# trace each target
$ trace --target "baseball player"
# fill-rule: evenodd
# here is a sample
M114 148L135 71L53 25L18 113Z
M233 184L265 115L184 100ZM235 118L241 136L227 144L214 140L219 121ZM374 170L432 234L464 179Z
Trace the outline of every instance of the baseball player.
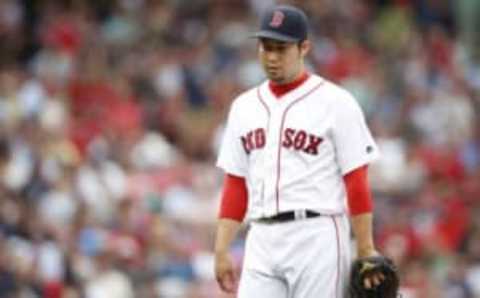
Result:
M357 257L377 256L372 237L372 204L367 179L367 165L377 157L378 150L356 101L347 91L319 76L305 71L304 60L312 45L308 39L308 21L305 13L295 7L282 5L268 10L261 19L261 29L254 34L258 39L258 55L268 80L240 95L231 105L217 165L226 172L215 245L215 274L220 287L227 292L236 292L239 298L338 298L343 297L350 264L350 227L347 213L351 218L352 228L357 241ZM228 251L244 219L250 224L241 276L237 277ZM381 274L365 278L365 287L375 287L382 282Z

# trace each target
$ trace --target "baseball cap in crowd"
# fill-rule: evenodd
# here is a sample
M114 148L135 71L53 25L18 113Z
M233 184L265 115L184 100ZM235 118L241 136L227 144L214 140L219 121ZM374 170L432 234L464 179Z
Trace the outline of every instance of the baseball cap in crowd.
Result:
M308 19L303 11L295 7L287 5L279 5L271 8L266 11L261 18L260 29L259 31L254 33L252 37L261 38L267 38L287 42L298 42L306 39L308 35Z

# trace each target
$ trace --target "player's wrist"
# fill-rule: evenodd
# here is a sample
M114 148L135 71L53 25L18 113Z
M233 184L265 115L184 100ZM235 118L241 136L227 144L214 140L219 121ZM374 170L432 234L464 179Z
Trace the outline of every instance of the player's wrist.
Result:
M375 256L379 254L376 250L374 246L368 246L366 247L359 247L357 250L357 257L359 258Z
M229 241L226 241L221 237L217 239L217 240L214 247L214 254L216 258L228 256L230 247Z

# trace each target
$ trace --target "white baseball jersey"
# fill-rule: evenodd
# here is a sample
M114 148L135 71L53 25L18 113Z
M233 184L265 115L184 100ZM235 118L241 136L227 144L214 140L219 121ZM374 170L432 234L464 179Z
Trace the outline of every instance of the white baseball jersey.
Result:
M271 92L267 81L255 88L249 90L234 100L231 107L217 165L229 174L245 177L247 185L249 198L247 218L251 220L274 215L280 212L303 209L308 209L327 214L344 213L346 208L346 193L342 176L350 171L374 160L378 155L378 149L367 126L362 112L357 102L348 92L336 85L316 75L312 74L302 85L284 95L279 99Z

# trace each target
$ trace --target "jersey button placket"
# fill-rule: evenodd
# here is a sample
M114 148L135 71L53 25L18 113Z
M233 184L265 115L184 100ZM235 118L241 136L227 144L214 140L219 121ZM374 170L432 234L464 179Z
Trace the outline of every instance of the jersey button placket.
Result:
M271 133L272 145L270 154L271 158L270 157L271 164L270 173L272 173L273 179L271 184L271 206L272 210L275 214L279 212L280 198L280 189L279 181L281 173L281 157L282 119L284 111L284 107L283 102L278 102L278 103L273 110L272 117L272 122L276 124L271 126Z

